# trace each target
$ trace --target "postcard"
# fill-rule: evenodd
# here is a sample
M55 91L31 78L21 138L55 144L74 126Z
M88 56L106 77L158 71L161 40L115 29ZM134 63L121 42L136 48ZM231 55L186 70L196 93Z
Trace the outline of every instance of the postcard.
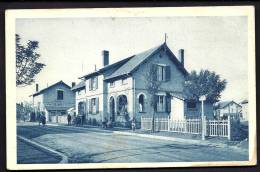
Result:
M148 168L171 167L247 166L256 164L256 99L255 76L255 22L253 6L213 6L211 7L165 7L143 8L103 8L69 9L27 9L6 11L6 68L7 168L15 170L34 169L89 169L112 168Z

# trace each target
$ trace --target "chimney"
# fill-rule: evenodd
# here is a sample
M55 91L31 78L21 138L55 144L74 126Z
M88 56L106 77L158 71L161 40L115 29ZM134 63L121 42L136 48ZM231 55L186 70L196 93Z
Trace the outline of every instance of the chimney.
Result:
M179 51L179 60L181 63L183 67L184 65L184 49L179 49L178 53Z
M102 51L103 61L103 66L109 65L109 51L105 50Z
M39 90L39 84L36 84L36 92L40 91Z
M77 83L73 82L72 83L71 87L73 88L76 84Z

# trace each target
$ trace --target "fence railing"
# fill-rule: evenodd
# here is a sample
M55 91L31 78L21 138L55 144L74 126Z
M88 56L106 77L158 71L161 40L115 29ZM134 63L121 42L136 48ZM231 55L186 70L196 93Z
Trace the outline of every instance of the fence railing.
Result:
M173 120L167 117L156 117L154 120L154 127L155 131L165 131L181 133L198 134L202 134L202 128L206 127L205 128L205 135L207 136L216 137L214 136L222 137L226 137L230 139L231 126L229 117L227 120L206 120L206 121L199 119L191 119L177 120ZM152 117L141 117L141 129L146 130L152 130L153 124Z
M206 130L207 132L206 131L207 136L216 136L225 137L229 137L229 129L230 131L229 126L230 128L229 120L209 120L208 119L206 127L207 126Z
M201 120L199 119L188 119L186 120L170 120L169 125L170 123L169 130L169 131L176 132L187 133L196 134L200 134L201 132Z

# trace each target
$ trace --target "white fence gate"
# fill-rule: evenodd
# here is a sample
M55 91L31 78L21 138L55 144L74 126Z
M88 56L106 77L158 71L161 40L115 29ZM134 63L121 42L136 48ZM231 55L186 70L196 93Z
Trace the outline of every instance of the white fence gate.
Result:
M155 131L166 131L180 133L198 134L202 134L202 128L206 127L205 128L206 133L205 134L206 136L215 137L217 136L222 137L226 137L230 140L231 125L230 121L230 117L226 120L209 120L203 121L200 119L195 119L175 120L171 120L170 118L164 117L165 118L160 117L156 117L154 120L154 127ZM141 117L141 129L146 130L152 130L152 123L153 125L152 117Z

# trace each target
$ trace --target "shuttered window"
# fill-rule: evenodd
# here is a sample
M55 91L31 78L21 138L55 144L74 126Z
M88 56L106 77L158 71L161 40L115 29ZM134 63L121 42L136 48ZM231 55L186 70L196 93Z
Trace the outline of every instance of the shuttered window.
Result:
M97 98L92 98L90 101L90 107L89 105L90 111L90 113L93 114L97 114L99 111L99 99Z
M153 64L151 68L151 75L153 75L154 79L154 80L161 81L170 81L171 77L171 73L170 66L161 65L157 64Z
M93 77L89 79L89 90L96 90L98 87L98 77L96 76L97 77Z

